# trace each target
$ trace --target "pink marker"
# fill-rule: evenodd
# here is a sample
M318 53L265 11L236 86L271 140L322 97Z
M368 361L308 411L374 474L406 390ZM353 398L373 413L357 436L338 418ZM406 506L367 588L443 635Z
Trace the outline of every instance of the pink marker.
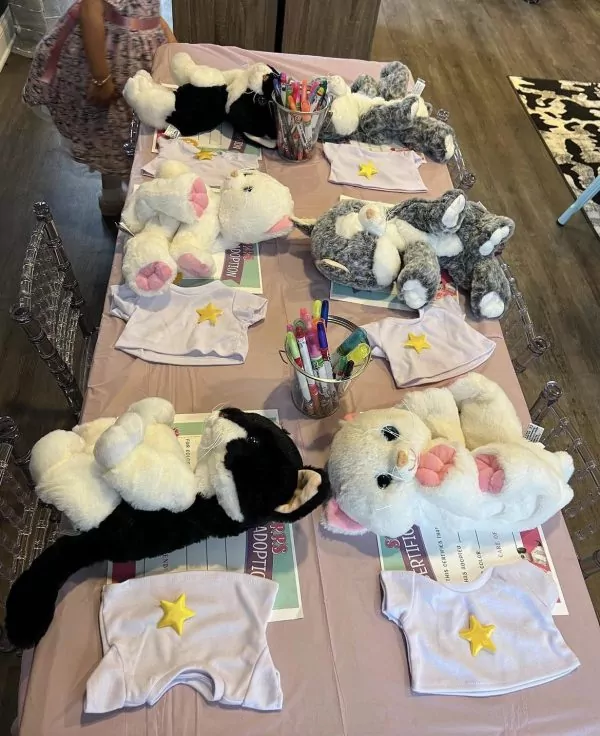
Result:
M298 325L295 330L296 339L302 360L304 371L308 376L314 376L315 374L313 370L307 342L306 331L305 329ZM307 377L307 381L310 393L314 401L318 402L318 389L315 381L311 378Z
M312 316L307 308L301 308L300 313L300 318L307 328L308 329L312 324Z

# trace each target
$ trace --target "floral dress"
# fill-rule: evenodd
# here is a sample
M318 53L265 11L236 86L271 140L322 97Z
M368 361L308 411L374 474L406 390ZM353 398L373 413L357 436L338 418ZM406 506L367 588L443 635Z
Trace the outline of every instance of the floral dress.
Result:
M101 108L87 101L87 92L92 78L84 48L79 17L79 0L37 47L23 93L23 100L30 106L46 106L61 135L69 141L73 158L102 173L128 177L132 162L122 149L128 138L132 111L122 97L108 108ZM111 4L105 3L106 53L116 89L121 92L127 79L140 69L150 71L156 49L167 40L160 24L160 0L111 0ZM138 28L152 26L144 31Z

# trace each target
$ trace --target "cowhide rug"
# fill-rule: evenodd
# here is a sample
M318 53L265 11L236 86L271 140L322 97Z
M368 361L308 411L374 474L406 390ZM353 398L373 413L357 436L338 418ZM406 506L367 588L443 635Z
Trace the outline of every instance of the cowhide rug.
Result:
M509 80L569 186L576 197L600 174L600 83L589 83L559 80L535 79L511 76ZM585 206L583 211L600 238L600 194Z

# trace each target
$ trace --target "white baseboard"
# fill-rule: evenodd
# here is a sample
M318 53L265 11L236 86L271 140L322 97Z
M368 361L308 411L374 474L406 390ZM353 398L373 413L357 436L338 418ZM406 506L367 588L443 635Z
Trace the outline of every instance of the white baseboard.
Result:
M10 12L10 8L7 8L0 19L0 72L1 72L7 60L12 48L15 38L15 32L12 17Z

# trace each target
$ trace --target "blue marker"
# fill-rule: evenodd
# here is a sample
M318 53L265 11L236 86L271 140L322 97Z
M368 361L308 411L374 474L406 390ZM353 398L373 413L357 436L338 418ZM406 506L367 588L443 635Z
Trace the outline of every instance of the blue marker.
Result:
M321 310L321 319L323 319L326 327L328 323L329 309L329 301L325 299L325 300L322 301Z
M328 344L327 340L325 327L323 323L317 323L317 329L318 341L324 363L325 368L328 379L333 379L333 372L331 364Z

